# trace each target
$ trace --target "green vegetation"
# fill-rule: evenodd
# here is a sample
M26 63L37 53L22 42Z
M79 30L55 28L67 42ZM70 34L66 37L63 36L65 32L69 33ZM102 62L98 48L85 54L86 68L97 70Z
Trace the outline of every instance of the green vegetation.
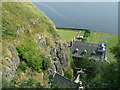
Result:
M19 54L20 59L26 62L29 67L32 67L32 69L37 70L39 73L40 69L41 67L42 69L42 61L43 61L40 55L37 55L38 50L34 47L36 47L36 42L35 44L34 39L30 38L32 39L24 40L22 45L17 47L18 48L16 48Z
M83 74L81 78L82 78L83 86L89 88L96 88L94 87L101 88L114 88L118 85L117 82L117 77L118 79L117 75L117 72L115 70L117 67L117 63L114 62L109 64L104 61L100 61L96 62L92 60L89 60L88 57L90 57L85 55L85 57L79 61L80 68L82 68L85 73ZM111 78L112 77L114 78ZM112 85L113 84L115 85Z
M71 52L69 57L70 59L70 67L74 70L75 70L75 66L72 56Z
M46 43L49 47L50 43L50 39L48 38L46 38Z
M120 44L118 43L117 45L111 48L110 47L111 52L115 55L115 58L119 60L120 56L119 52L120 54Z
M120 58L119 53L118 55L120 49L120 45L118 43L115 47L111 48L111 52L116 56L114 57L118 60L116 61L114 61L109 64L103 61L101 62L90 62L92 61L87 58L89 56L85 56L83 59L82 58L79 62L81 68L85 70L82 70L86 73L82 75L82 81L84 86L88 88L109 88L107 89L116 88L120 88L120 84L119 86L120 80L119 76L120 74L120 69L119 71L120 65Z
M74 62L74 60L73 60L71 52L70 53L70 57L69 55L70 63L70 69L72 69L75 74L77 72Z
M50 59L44 59L42 63L42 69L46 70L47 69L50 67L50 62L51 64Z
M74 31L76 30L72 31L74 30L64 30L58 29L58 31L61 35L63 39L67 42L69 42L75 37L76 37L79 31Z
M2 38L4 39L8 39L6 38L11 37L13 40L17 35L17 30L24 27L25 28L25 32L29 33L29 30L34 30L34 34L36 31L36 33L38 32L42 32L46 29L49 33L53 35L53 37L56 37L57 35L57 33L55 29L54 25L43 12L42 12L35 6L34 5L34 4L29 2L25 3L19 2L3 2L2 5L2 16L3 14L2 20L3 24L2 31Z
M84 36L85 31L81 31L80 36Z
M111 63L105 67L104 72L102 72L101 77L102 82L106 83L106 87L109 88L117 88L119 86L118 81L119 77L118 76L118 72L116 70L118 65L116 65L118 64L114 62L112 63Z
M3 85L4 83L3 88L35 88L33 87L39 88L43 88L43 87L40 82L35 82L37 81L33 78L29 78L28 80L22 80L21 83L18 82L16 78L14 78L8 85L8 82L4 80Z
M88 79L93 78L94 78L98 71L97 65L98 66L97 64L99 63L97 63L91 59L89 60L90 55L84 54L83 58L78 61L79 68L82 68L83 70L86 74Z
M21 61L19 66L18 67L18 71L20 69L21 70L25 72L25 71L27 67L26 63L23 61Z
M114 55L114 57L118 60L116 60L118 65L116 66L118 67L113 70L116 71L118 76L117 77L116 81L117 80L118 80L117 84L119 88L120 90L120 85L118 85L119 82L120 84L120 76L119 78L120 74L120 41L117 45L112 48L111 47L111 51Z
M67 70L68 71L64 71L64 76L70 80L74 79L73 78L73 76L71 72Z
M86 30L83 37L83 41L85 42L90 35L90 30Z
M78 33L80 32L78 31L81 31L80 36L83 36L87 38L89 35L89 30L86 30L86 31L82 29L77 29L79 30L75 29L63 29L65 28L61 29L58 28L58 31L66 42L70 42L73 38L76 38ZM84 34L85 32L85 36Z
M17 47L18 48L16 48L19 54L20 59L25 62L26 62L27 66L32 67L33 70L38 70L36 71L40 72L40 69L44 69L45 70L49 68L50 64L50 60L49 59L45 59L44 57L37 53L37 52L41 52L40 51L39 49L36 49L36 44L34 40L35 39L29 38L31 39L24 40L22 45ZM21 62L20 67L23 71L25 68L25 64Z

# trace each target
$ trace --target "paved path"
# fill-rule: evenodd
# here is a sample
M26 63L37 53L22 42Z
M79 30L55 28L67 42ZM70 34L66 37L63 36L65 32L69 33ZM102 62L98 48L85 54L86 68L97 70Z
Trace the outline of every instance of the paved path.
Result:
M80 82L80 74L78 74L78 75L75 81L73 82L78 83Z
M110 53L106 52L111 56L114 57L114 55Z
M77 38L80 36L81 32L80 30L77 36Z

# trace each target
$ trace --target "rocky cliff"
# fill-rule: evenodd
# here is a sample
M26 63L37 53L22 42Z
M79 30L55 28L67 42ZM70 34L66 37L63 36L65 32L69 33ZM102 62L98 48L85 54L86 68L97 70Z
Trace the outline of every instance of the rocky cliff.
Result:
M8 82L12 80L16 75L17 77L17 73L16 71L21 61L23 61L23 58L28 58L26 57L21 57L20 53L15 49L18 47L24 47L22 53L27 56L32 52L35 50L35 54L31 55L32 56L29 55L29 58L33 58L34 60L37 56L41 56L46 58L50 57L51 62L51 66L49 68L51 74L54 74L52 73L56 72L62 75L64 70L67 70L69 66L69 54L66 43L63 41L56 28L52 21L42 12L38 10L36 6L32 3L26 2L28 3L12 2L4 2L2 5L2 12L3 16L2 21L3 21L2 28L3 33L2 34L3 39L2 44L2 69L3 81L5 78ZM25 49L26 48L29 50L25 51ZM29 39L30 37L31 41ZM32 47L33 44L33 49Z
M69 55L67 45L64 43L62 43L56 42L56 48L54 47L50 47L50 53L52 58L52 62L50 70L52 74L55 72L59 73L59 74L63 75L63 71L67 70L69 67L69 56L68 58Z
M6 56L4 59L8 62L9 62L9 65L6 67L3 66L2 75L3 73L3 77L5 80L6 78L8 82L12 80L14 76L15 77L17 75L16 70L20 62L20 60L18 54L15 50L11 45L8 45L7 49L8 47L9 51L8 51L12 56L12 60L10 57Z

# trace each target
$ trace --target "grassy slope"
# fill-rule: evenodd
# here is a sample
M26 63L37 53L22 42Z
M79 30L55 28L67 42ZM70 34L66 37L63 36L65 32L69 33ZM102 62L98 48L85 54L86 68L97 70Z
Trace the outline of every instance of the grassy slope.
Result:
M46 29L51 33L54 34L53 32L55 32L56 33L54 24L47 18L45 14L38 10L37 6L36 8L32 3L25 2L27 3L21 3L19 2L15 3L17 2L14 2L10 3L3 3L2 13L3 17L2 19L3 23L3 39L9 37L9 36L13 36L13 37L15 36L17 32L16 33L17 29L19 29L21 27L25 27L26 30L33 29L35 29L35 32L42 32ZM39 20L40 20L41 24L39 25L36 24L38 23L35 23L31 20L30 21L29 23L28 22L27 18L28 19L32 19ZM28 24L30 24L35 25L35 27L33 28L29 28L29 25ZM52 29L49 31L50 27Z
M11 64L5 60L5 57L10 57L12 60L13 56L12 53L8 50L7 45L11 44L13 47L14 48L15 48L20 45L23 44L24 40L26 40L30 38L32 38L36 41L34 42L38 42L38 38L41 34L45 37L49 37L49 40L50 44L54 46L54 42L55 40L54 38L58 36L59 38L59 35L55 27L55 26L51 20L48 20L50 19L33 4L34 3L28 2L24 3L20 2L3 2L2 5L2 16L3 14L2 21L3 21L2 28L2 39L3 37L2 46L2 61L3 67L9 66ZM40 52L38 52L38 54L43 55L49 54L48 47L46 50L44 47L40 47ZM19 37L15 37L17 36L17 30L23 27L25 28L25 32ZM48 87L47 84L48 81L44 79L42 80L38 80L47 87ZM32 19L39 20L40 22L40 24L36 23L37 22L32 21ZM41 75L38 75L40 74L36 72L37 78L41 77ZM33 25L35 27L29 27L29 25ZM27 72L29 71L31 73L33 72L29 70L29 67L27 71ZM28 78L26 76L22 76L25 77L26 77L24 80ZM21 81L23 77L19 78ZM24 72L20 72L21 75ZM26 20L29 19L30 21ZM48 76L44 77L47 78L47 77Z
M36 41L38 37L38 35L42 34L46 34L45 35L50 37L48 38L53 38L53 37L58 35L57 31L56 30L55 26L51 20L49 20L49 19L44 13L39 10L38 9L37 7L32 4L34 3L27 3L29 2L24 3L16 2L4 2L2 6L3 6L2 8L2 12L3 18L2 16L3 26L2 30L3 46L3 56L6 56L7 52L5 48L6 44L11 43L15 45L15 47L21 44L21 40L22 41L29 38L34 38ZM17 29L24 27L25 27L25 33L20 37L16 37L17 33ZM31 19L39 20L40 22L40 24L33 22ZM34 27L29 27L29 25L34 25ZM55 42L52 42L55 40L51 40L51 44ZM26 19L30 19L29 23L28 20Z

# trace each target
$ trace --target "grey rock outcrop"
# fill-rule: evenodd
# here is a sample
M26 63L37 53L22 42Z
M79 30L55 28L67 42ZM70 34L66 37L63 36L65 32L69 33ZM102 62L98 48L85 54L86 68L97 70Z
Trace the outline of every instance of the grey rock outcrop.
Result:
M21 36L21 35L25 30L24 26L23 28L18 29L17 32L17 36Z
M55 71L61 75L63 74L63 71L68 69L69 65L69 55L67 45L64 43L57 43L56 41L56 48L52 47L50 47L50 52L52 60L52 64L53 63L51 67L55 67L54 69L52 68L50 69L54 71L51 72L53 72Z
M36 45L38 49L39 47L40 46L44 46L46 48L47 47L46 38L42 40L38 40L38 43Z
M17 75L16 70L20 62L20 60L17 53L11 45L8 45L9 51L14 54L13 59L12 61L9 57L6 57L6 60L11 64L5 68L3 67L2 73L3 79L7 80L9 82L10 81Z
M40 24L40 20L31 19L33 21L39 24ZM27 17L27 21L30 22L30 19L28 18Z
M39 24L40 24L40 21L39 20L31 19L33 21Z
M60 62L54 62L55 68L56 68L56 72L62 75L63 72Z
M46 41L46 39L45 39L43 40L42 40L38 42L39 44L40 45L46 47L47 46Z
M40 35L38 39L38 41L36 45L38 49L40 46L44 46L46 49L47 45L47 41L45 36L44 38L43 35Z

